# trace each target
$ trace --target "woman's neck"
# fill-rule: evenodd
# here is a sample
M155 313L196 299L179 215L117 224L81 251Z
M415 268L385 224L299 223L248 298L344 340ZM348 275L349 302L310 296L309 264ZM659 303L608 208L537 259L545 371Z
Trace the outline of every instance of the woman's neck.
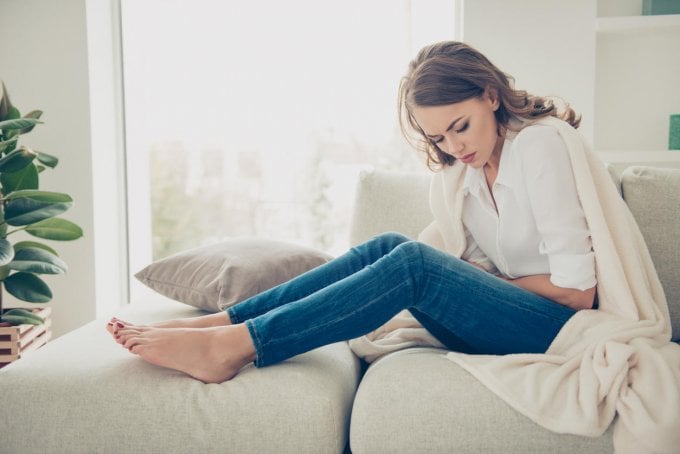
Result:
M500 162L500 159L505 139L505 134L504 132L498 136L497 141L492 152L492 153L484 167L487 168L493 172L493 174L497 174Z

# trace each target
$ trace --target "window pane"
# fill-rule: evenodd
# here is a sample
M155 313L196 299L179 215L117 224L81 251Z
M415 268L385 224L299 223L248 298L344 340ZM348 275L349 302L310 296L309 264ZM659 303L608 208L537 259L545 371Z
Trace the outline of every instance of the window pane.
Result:
M181 250L241 235L261 236L298 242L336 253L346 249L355 183L359 170L377 167L383 169L424 170L420 158L405 143L398 130L396 103L399 80L423 40L453 39L453 1L346 0L333 2L303 0L255 2L223 2L203 0L122 1L128 159L132 269Z

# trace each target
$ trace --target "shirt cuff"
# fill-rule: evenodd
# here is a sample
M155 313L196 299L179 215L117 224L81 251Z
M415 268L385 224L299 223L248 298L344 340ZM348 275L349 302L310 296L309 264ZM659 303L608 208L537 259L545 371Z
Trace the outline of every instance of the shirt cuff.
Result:
M597 282L595 272L594 253L590 252L586 254L557 254L548 256L551 275L550 280L553 285L560 287L577 289L583 291L591 288L595 286Z

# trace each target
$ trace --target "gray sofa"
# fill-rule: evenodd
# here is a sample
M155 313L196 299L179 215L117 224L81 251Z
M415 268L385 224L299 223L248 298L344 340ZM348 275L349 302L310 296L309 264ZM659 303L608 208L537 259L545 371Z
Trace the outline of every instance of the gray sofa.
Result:
M598 439L548 432L515 411L489 391L464 370L444 357L446 351L432 348L413 348L388 355L368 366L355 357L344 342L329 345L261 370L248 366L230 382L206 385L177 372L152 366L125 352L108 337L101 319L57 339L32 354L0 370L0 386L3 392L0 426L4 428L0 451L10 453L57 452L215 452L328 453L350 451L355 453L510 452L612 452L611 429ZM622 172L620 189L642 229L669 300L675 334L680 332L680 254L674 243L680 236L680 170L631 167ZM427 203L428 175L367 172L360 177L350 240L354 245L384 231L399 231L413 237L431 220ZM129 306L121 315L140 322L201 314L200 310L157 296L158 300Z

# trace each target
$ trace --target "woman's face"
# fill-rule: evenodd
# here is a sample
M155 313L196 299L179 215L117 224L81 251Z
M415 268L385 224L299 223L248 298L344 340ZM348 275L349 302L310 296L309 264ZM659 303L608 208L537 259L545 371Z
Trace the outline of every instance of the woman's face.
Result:
M475 168L483 167L491 160L493 164L497 166L504 138L498 136L498 126L494 113L498 109L499 103L495 96L485 92L481 98L473 98L457 103L438 106L418 106L413 109L413 116L430 141L438 146L442 152L452 156Z

